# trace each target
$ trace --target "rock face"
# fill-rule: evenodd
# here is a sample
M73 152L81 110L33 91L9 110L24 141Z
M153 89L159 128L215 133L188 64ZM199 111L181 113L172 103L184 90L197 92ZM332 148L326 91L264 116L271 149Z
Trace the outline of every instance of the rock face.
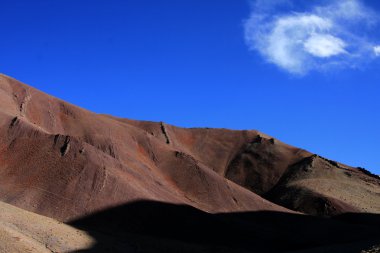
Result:
M324 159L301 149L290 146L255 130L245 131L235 131L224 129L184 129L158 122L137 121L96 114L57 99L4 75L0 75L0 200L27 210L63 221L69 221L102 210L140 200L147 200L189 205L201 210L213 213L267 210L292 213L296 211L320 215L332 215L348 212L380 212L380 180L362 170Z

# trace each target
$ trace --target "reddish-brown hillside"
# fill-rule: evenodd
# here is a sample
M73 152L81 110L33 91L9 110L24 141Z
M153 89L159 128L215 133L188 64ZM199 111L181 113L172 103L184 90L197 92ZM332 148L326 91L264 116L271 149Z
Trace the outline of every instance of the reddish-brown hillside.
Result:
M224 129L190 129L180 128L163 123L130 120L92 113L46 94L4 75L0 75L0 200L34 212L65 221L84 216L90 213L139 200L151 200L177 204L187 204L207 212L232 212L266 210L270 211L293 212L286 208L313 214L330 215L350 211L380 212L380 180L357 169L322 159L304 150L290 146L255 130L245 131L235 131Z
M93 113L52 97L8 77L1 75L0 83L0 199L6 202L37 213L62 220L67 220L99 210L127 203L136 200L158 200L166 202L187 204L211 212L223 212L253 210L271 210L288 211L283 208L263 199L256 194L224 178L223 171L228 162L227 156L233 156L235 148L257 136L257 131L241 132L225 130L186 130L158 123L137 122L118 119ZM208 145L203 145L199 142L206 138ZM210 160L201 152L210 152ZM211 161L218 161L214 166Z

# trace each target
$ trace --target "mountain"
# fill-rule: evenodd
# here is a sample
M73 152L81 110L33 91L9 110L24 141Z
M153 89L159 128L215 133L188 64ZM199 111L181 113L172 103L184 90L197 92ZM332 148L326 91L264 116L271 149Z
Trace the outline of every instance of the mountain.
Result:
M219 236L210 242L214 245L223 244L224 250L231 251L235 244L244 245L243 249L250 252L255 248L248 245L246 235L257 235L258 230L247 229L248 224L267 230L259 241L267 243L273 239L269 235L282 231L273 238L287 238L289 249L299 249L351 242L354 229L362 229L363 236L355 238L362 241L377 232L373 225L378 223L376 214L380 212L380 178L361 168L354 168L319 156L302 149L291 146L256 130L238 131L223 129L195 128L180 128L161 122L135 121L91 112L48 95L5 75L0 76L0 201L31 212L90 231L96 231L95 236L114 233L118 236L128 234L140 234L133 241L143 240L141 234L147 235L153 251L155 240L163 234L168 241L162 242L166 251L171 247L178 251L178 239L183 244L186 238L193 238L188 243L206 243L196 236L187 234L176 226L188 218L191 224L185 222L184 229L193 229L204 235L205 231ZM301 234L307 243L293 243L288 234L289 229L271 223L269 217L283 222L292 221L301 229L306 229L302 223L318 227L317 232L324 229L316 223L321 223L347 237L326 238L313 231L311 239ZM230 233L226 226L244 236L224 245L228 238L220 232ZM352 225L351 216L347 218L346 213L356 214L361 223ZM156 227L165 227L167 223L169 227L157 234ZM170 217L158 215L161 211L169 213ZM194 251L205 250L192 245ZM310 216L334 217L329 219ZM205 221L201 224L196 223L199 219ZM336 217L345 217L343 221ZM203 224L210 224L210 229Z

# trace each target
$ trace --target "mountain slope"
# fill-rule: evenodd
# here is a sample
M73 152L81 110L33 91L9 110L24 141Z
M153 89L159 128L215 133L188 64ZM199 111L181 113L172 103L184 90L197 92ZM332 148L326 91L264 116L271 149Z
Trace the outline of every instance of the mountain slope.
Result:
M372 175L365 173L360 169L355 169L345 165L314 155L304 159L290 167L280 180L276 187L266 194L266 198L271 200L281 205L286 206L294 210L316 215L332 215L347 212L362 212L379 213L380 207L380 181L378 176Z
M28 252L33 253L70 252L90 248L96 244L95 240L85 232L70 226L46 217L26 211L2 202L0 202L0 252L9 253L9 252L16 253L23 253Z
M64 221L72 220L105 209L140 200L151 200L177 204L187 204L208 212L233 212L266 210L270 211L293 212L289 209L320 215L331 215L353 211L380 212L379 179L366 174L362 170L343 165L328 165L321 161L310 164L312 173L305 173L305 163L314 156L310 152L288 145L257 131L233 131L225 129L184 129L158 122L137 121L96 114L57 99L4 75L0 76L0 200L34 212ZM347 196L355 196L352 200ZM370 195L370 199L362 198Z
M0 133L2 137L0 145L0 199L4 201L31 211L61 220L69 220L95 211L140 199L158 200L173 203L189 204L204 210L214 212L222 212L250 210L287 210L270 202L226 179L177 145L168 143L160 125L156 135L134 125L102 115L98 115L69 104L45 94L5 76L0 76ZM224 130L231 138L240 137L241 133Z

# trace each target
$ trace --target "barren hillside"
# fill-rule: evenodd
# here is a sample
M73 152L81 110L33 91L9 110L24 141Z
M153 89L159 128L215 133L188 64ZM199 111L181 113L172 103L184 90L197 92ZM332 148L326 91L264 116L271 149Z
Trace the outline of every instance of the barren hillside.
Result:
M319 156L302 149L291 146L256 130L238 131L223 129L195 128L180 128L161 122L138 121L93 113L48 95L5 75L0 75L0 200L28 211L61 221L93 227L94 221L88 222L87 217L142 201L146 201L191 207L202 213L201 217L218 227L221 213L226 214L228 218L222 217L223 223L246 223L254 226L259 221L250 222L230 214L261 212L282 213L286 218L306 214L321 216L332 216L350 213L380 213L380 178L363 169L351 167ZM261 224L263 231L267 225L271 233L280 229L269 224ZM7 226L2 238L8 238L14 231ZM300 245L292 243L290 249L297 249ZM249 233L239 226L238 233ZM190 220L199 214L189 213ZM310 245L317 247L318 243L310 241ZM340 243L339 239L325 242ZM119 213L114 217L123 217ZM219 221L214 223L214 216ZM86 239L88 244L92 239ZM12 208L4 204L5 208Z

